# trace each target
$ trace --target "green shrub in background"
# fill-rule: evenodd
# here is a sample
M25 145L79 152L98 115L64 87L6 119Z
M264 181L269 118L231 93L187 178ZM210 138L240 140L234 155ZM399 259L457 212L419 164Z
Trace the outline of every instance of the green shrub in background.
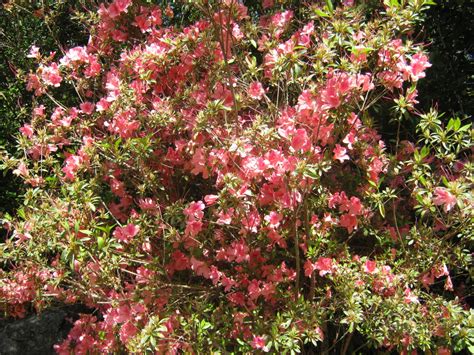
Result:
M64 48L86 43L88 38L87 31L73 15L78 11L97 6L96 2L84 1L62 0L57 1L48 0L44 1L8 1L0 6L0 148L16 155L21 155L25 152L16 151L16 135L20 126L30 118L32 104L37 101L26 89L25 75L34 69L34 60L26 57L32 45L40 46L46 53L54 51L60 53ZM10 171L0 171L0 212L13 212L20 202L20 197L23 191L23 185ZM52 105L48 100L43 100L45 105ZM64 90L67 96L68 89Z

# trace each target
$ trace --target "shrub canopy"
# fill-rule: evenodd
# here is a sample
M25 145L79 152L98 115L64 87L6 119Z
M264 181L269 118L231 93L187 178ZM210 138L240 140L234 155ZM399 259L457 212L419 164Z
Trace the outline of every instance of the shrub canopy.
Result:
M466 274L472 258L469 249L473 239L472 127L453 117L445 126L435 110L423 114L416 109L417 85L430 65L422 43L416 43L413 31L429 1L415 0L357 4L348 0L337 6L279 0L246 4L235 0L176 2L153 5L146 1L116 0L83 17L91 25L88 45L69 48L65 53L46 53L34 46L28 55L37 62L37 69L28 75L28 86L37 99L30 121L20 129L19 145L25 156L3 160L29 187L18 215L5 223L11 234L1 246L0 308L7 316L20 317L33 307L38 311L55 302L86 304L93 312L78 319L66 340L55 347L59 353L134 352L297 352L312 346L324 353L334 348L340 353L366 348L447 352L472 347L474 317L466 302ZM64 101L56 94L65 88L76 94Z

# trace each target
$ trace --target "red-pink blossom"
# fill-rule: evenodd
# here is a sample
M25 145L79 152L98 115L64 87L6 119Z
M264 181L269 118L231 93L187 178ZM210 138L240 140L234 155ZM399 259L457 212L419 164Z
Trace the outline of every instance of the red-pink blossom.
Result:
M89 115L93 113L95 106L93 103L89 102L85 102L80 104L80 108L83 113Z
M252 82L249 86L248 93L250 97L254 99L259 100L262 98L265 93L265 91L261 83L259 82Z
M346 228L349 233L353 233L352 232L357 226L358 225L357 218L356 216L349 213L345 214L343 214L340 218L340 226Z
M278 228L283 217L281 214L274 211L271 211L269 214L264 217L265 221L267 221L268 222L270 227L274 228Z
M117 227L114 232L114 236L116 239L125 243L129 243L139 232L140 231L140 227L134 224L130 223L124 227Z
M319 276L323 276L327 274L331 274L333 271L333 261L331 258L321 257L316 261L315 265L315 269L319 270Z
M364 264L363 268L364 272L371 274L374 274L378 272L377 265L376 261L371 260L367 260Z

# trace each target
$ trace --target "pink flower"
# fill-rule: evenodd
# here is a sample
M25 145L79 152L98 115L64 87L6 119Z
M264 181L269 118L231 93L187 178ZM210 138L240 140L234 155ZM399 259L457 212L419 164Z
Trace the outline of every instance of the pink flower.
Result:
M446 189L442 187L439 187L435 188L435 196L432 202L436 205L444 205L443 208L446 213L450 210L456 205L457 201L456 197L453 195Z
M25 124L24 126L19 129L21 133L25 136L29 138L32 138L34 134L34 132L32 126L28 124Z
M407 287L404 292L405 297L404 299L405 303L419 303L418 297L412 293L412 291Z
M59 87L61 82L62 82L62 78L59 71L58 66L56 63L52 63L50 66L42 68L42 78L46 85L50 85L55 87Z
M311 277L312 273L316 270L316 265L311 262L310 260L306 260L305 264L304 265L304 272L305 276L310 277Z
M254 334L251 344L252 348L257 349L259 349L265 352L268 352L269 350L267 346L266 348L266 343L264 338L260 336L255 336Z
M150 198L143 198L138 200L138 202L141 209L144 210L152 211L158 208L158 205L154 199Z
M189 205L183 212L188 218L189 219L194 219L192 218L198 219L202 219L205 213L201 212L205 209L205 204L201 201L196 201L198 202L192 201Z
M28 53L27 58L39 58L41 55L37 46L33 45L30 49L29 54Z
M185 234L186 236L190 236L194 237L195 236L202 230L203 226L203 222L202 222L199 220L191 220L193 219L186 221L186 225Z
M80 108L83 113L89 115L93 113L95 105L93 103L89 102L85 102L80 104Z
M39 105L33 109L33 115L36 117L43 117L45 114L45 106L43 105Z
M302 129L297 129L293 136L291 143L292 148L296 151L303 149L304 151L308 151L311 147L311 143L308 137L307 133L305 129L301 128Z
M118 16L123 12L126 12L128 7L131 3L131 0L115 0L110 6L108 9L108 13L111 18L114 18Z
M271 211L270 214L264 217L265 221L267 221L269 224L271 228L278 228L283 217L281 214L273 211Z
M352 232L357 226L357 218L355 215L349 214L345 214L340 217L340 225L348 230L349 233L353 233Z
M262 98L265 93L265 91L261 83L259 82L253 82L249 85L248 92L249 96L254 99L259 100Z
M272 0L263 0L262 7L265 9L267 9L274 6L274 1Z
M65 178L69 180L73 180L75 179L75 175L80 168L84 161L83 157L82 157L78 155L71 155L66 159L65 163L66 163L62 170L65 174Z
M363 268L364 272L371 274L378 272L378 270L376 266L376 262L371 260L367 260L364 265Z
M202 276L209 279L211 275L211 271L210 269L204 261L201 261L193 257L191 257L191 268L198 276Z
M108 128L109 132L117 134L122 138L128 138L132 137L133 133L140 127L140 121L132 119L135 117L135 113L132 109L127 111L123 112L116 115L111 123L109 122L103 123Z
M315 268L319 270L320 271L318 275L323 276L327 274L331 274L333 269L333 263L331 258L328 258L320 257L315 264Z
M437 354L440 355L451 355L452 353L450 349L446 347L440 347L439 349L438 347L438 351Z
M450 276L448 275L446 279L444 287L446 289L444 290L453 291L453 284Z
M13 174L19 176L26 177L29 175L29 171L26 165L23 161L21 161L17 168L13 172Z
M87 51L85 47L77 46L79 47L74 47L68 50L65 56L60 60L61 64L66 65L67 65L71 62L84 62L88 61L88 55Z
M219 197L218 195L214 195L210 194L212 195L206 195L204 198L205 203L209 206L215 204Z
M130 223L126 226L124 227L120 227L116 228L113 234L115 238L126 243L128 243L138 234L140 230L139 226Z
M129 340L133 338L138 332L137 326L133 325L130 321L128 321L124 324L123 324L120 330L120 340L125 344L127 344Z
M347 150L342 146L338 144L336 144L336 146L333 151L334 155L334 160L339 160L342 164L345 160L349 160L350 159L348 155L347 154Z
M349 203L349 213L354 215L358 215L361 214L362 210L362 204L359 198L352 196L350 200L348 201Z
M412 57L411 62L409 67L410 69L410 74L413 81L417 81L418 79L426 77L425 76L425 69L431 67L431 65L428 61L428 59L426 55L419 53L417 53Z
M219 219L216 222L217 224L222 225L227 225L231 224L232 220L232 217L234 212L234 208L229 208L228 210L219 212L218 215Z
M271 18L271 24L277 29L275 32L275 37L279 39L280 36L284 31L286 27L287 27L294 15L293 11L289 10L286 11L277 13Z

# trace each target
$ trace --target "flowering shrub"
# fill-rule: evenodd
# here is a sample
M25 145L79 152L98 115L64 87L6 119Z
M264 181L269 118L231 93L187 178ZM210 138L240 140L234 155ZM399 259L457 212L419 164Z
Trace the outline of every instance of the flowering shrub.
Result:
M413 43L413 29L428 1L415 0L359 5L346 0L337 8L328 0L326 6L267 0L247 6L234 0L220 2L194 1L189 4L199 20L186 25L187 18L174 18L173 6L149 5L146 1L116 0L90 14L91 34L88 46L71 48L63 56L43 53L34 47L29 55L39 62L37 71L28 75L28 87L39 100L30 122L22 127L19 142L25 156L5 158L3 162L29 185L23 208L4 225L11 233L1 246L3 258L0 286L1 310L10 317L21 317L33 307L38 311L54 302L83 303L95 312L77 320L67 339L56 347L57 353L170 352L298 352L311 345L323 353L335 348L342 353L364 347L445 352L472 347L474 317L466 300L465 273L472 259L468 249L473 240L472 127L454 118L444 125L435 111L423 114L416 110L416 85L430 65L422 44ZM77 105L65 106L54 91L69 85L77 94Z

